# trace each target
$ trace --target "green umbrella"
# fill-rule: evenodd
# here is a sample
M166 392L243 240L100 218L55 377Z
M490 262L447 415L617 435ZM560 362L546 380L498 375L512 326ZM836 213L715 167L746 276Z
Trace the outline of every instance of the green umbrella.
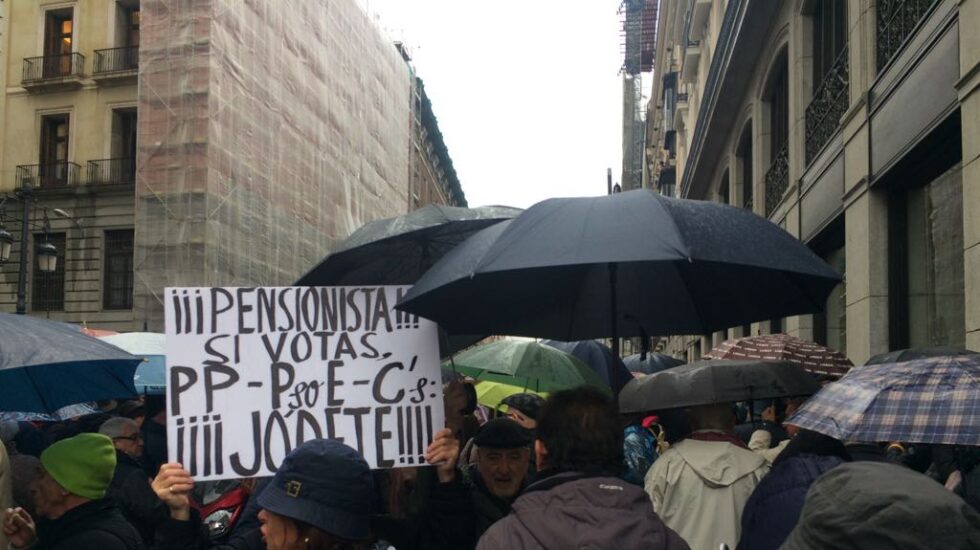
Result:
M531 341L502 340L474 347L454 357L455 369L477 380L487 380L525 388L540 392L548 392L588 385L611 391L588 365L571 355L546 345Z

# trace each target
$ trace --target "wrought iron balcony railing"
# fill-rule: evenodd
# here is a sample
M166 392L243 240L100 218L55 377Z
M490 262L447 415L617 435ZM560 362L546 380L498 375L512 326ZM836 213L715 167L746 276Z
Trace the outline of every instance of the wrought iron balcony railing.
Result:
M36 188L63 187L69 185L78 185L80 166L76 163L65 161L56 161L58 162L17 166L15 176L17 182L22 182L26 179Z
M771 215L773 211L782 199L783 195L788 187L788 144L785 144L776 155L771 164L765 176L765 212L767 217Z
M87 166L87 182L90 184L114 184L135 183L135 178L136 166L135 159L131 158L113 158L111 159L89 160Z
M878 0L876 4L877 34L877 68L879 73L901 49L908 38L913 35L915 29L921 21L931 10L938 0Z
M22 83L33 83L56 79L63 79L73 77L80 77L83 71L84 63L84 55L77 53L53 55L25 58L23 64Z
M128 46L115 48L95 50L93 75L105 75L133 71L137 70L139 66L139 46Z
M849 73L848 48L845 46L819 86L815 91L812 99L806 110L805 121L805 161L808 166L839 128L841 118L846 113L849 103Z

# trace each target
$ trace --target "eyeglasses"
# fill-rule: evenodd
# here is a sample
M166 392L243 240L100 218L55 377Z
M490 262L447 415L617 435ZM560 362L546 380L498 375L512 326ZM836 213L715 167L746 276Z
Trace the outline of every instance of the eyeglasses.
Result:
M114 441L119 440L129 440L135 442L144 440L143 439L142 435L137 433L130 436L121 436L112 438Z

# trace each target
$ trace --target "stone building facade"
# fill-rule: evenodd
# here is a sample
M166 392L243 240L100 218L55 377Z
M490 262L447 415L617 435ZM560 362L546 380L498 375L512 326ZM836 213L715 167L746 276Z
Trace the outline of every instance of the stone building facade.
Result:
M680 197L719 201L754 210L795 235L845 276L820 314L768 320L707 335L674 336L664 343L667 351L695 360L725 338L782 331L844 350L856 364L888 349L940 345L980 348L980 122L980 39L973 30L980 27L980 0L683 0L661 2L654 84L648 109L646 176L652 188Z
M412 118L416 79L411 68L357 0L287 0L273 3L230 0L5 0L0 2L3 93L0 100L0 191L8 195L28 182L35 200L28 247L27 313L113 330L158 330L161 326L164 286L289 284L327 254L333 245L368 220L400 214L427 202L465 203L458 181L444 169L425 180L413 176L416 145L426 151L433 141ZM8 262L0 267L0 311L13 311L19 276L19 207L16 198L6 201L6 228L17 238ZM45 238L59 250L58 270L51 274L37 272L33 249Z

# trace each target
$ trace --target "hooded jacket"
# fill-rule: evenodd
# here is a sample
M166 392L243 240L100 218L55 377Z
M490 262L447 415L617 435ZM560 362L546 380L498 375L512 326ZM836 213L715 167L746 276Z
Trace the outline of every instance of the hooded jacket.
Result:
M767 462L758 454L727 442L686 439L667 450L652 466L645 479L645 488L653 504L654 509L668 527L675 530L695 550L716 550L722 542L734 548L739 540L742 511L750 495L768 470Z
M807 492L812 483L824 473L844 462L841 458L834 456L820 456L809 454L803 454L779 461L761 481L745 505L741 521L741 534L738 546L738 550L775 550L781 545L798 522Z
M477 550L543 549L548 550L563 550L571 548L595 550L683 550L689 548L679 535L667 527L653 511L641 489L618 478L569 472L555 474L531 484L513 505L509 515L492 526L479 541Z
M903 550L925 550L930 549L963 550L980 548L980 515L963 500L926 476L904 467L884 463L852 462L834 468L822 476L810 487L798 524L782 547L786 550L859 550L871 548L899 548Z

